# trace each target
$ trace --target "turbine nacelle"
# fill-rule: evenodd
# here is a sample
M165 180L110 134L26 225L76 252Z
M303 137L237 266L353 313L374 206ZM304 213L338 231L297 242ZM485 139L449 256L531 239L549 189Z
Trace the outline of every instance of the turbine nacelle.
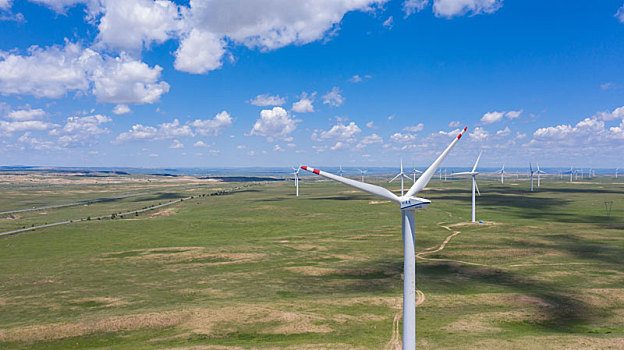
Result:
M399 198L400 202L401 210L410 209L424 209L428 207L431 202L430 200L418 197L411 197L403 196Z

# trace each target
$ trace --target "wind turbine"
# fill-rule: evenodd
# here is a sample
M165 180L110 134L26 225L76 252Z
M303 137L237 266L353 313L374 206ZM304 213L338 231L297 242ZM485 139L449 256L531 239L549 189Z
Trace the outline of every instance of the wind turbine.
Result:
M404 350L415 350L415 344L415 246L415 210L429 207L430 200L414 196L428 184L440 164L466 131L467 126L451 143L412 186L405 195L399 197L387 189L376 185L360 182L305 166L300 168L316 174L348 185L399 204L402 215L402 231L404 251L404 279L403 302L403 329L402 342Z
M476 170L478 163L483 152L481 151L473 167L472 171L468 172L453 173L450 175L470 175L472 178L472 222L475 223L476 221L476 205L475 190L480 196L480 192L476 181L476 177L479 173Z
M530 167L530 174L531 186L530 191L533 191L534 187L533 185L534 183L534 174L535 172L533 171L531 163L529 163Z
M618 174L619 168L616 168L615 175L616 180L618 178Z
M416 180L416 174L419 173L417 174L422 174L422 171L420 171L414 168L412 171L413 175L413 181L415 184Z
M501 184L504 184L504 174L506 174L505 169L504 171L505 165L504 163L502 167L498 172L499 175L500 173L500 180Z
M344 172L341 165L340 165L338 173L340 176L343 176Z
M540 187L540 175L542 174L546 174L546 172L545 172L541 170L540 171L539 163L537 163L537 172L536 170L537 176L537 186Z
M357 169L360 171L361 175L361 182L364 182L364 177L367 172L369 171L367 170Z
M389 183L400 177L401 181L401 196L403 196L404 192L404 178L411 179L411 178L404 173L403 168L402 160L401 159L400 168L400 173L390 180Z
M299 174L300 168L298 168L292 167L293 171L294 171L293 174L295 177L296 195L296 197L299 197Z

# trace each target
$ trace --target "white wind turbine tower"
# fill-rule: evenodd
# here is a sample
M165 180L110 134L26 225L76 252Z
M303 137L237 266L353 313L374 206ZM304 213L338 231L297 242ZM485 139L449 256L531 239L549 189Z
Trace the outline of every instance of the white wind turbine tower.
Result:
M361 182L365 182L364 181L365 174L369 171L367 170L357 169L360 171L361 175Z
M422 174L422 171L420 171L414 168L412 171L413 177L413 181L415 184L416 180L416 175L418 174Z
M618 174L619 168L616 168L615 175L616 180L618 178Z
M540 171L539 163L537 163L537 172L536 170L537 176L537 186L540 187L540 180L541 174L546 174L546 172L545 172L541 170Z
M476 221L476 203L475 190L480 196L480 192L476 181L476 177L479 173L476 170L478 163L483 152L481 151L473 167L472 171L468 172L453 173L450 175L470 175L472 178L472 221L470 222L475 223Z
M340 176L343 176L344 172L341 165L340 165L338 173Z
M500 180L501 184L504 184L504 174L506 174L505 169L504 171L505 165L504 163L502 167L498 172L499 175L500 173Z
M294 171L293 174L295 178L296 193L296 197L299 197L299 174L300 168L298 168L292 167L293 171Z
M533 171L531 163L529 163L530 167L530 176L531 184L530 191L533 191L534 187L533 185L534 183L534 174L535 172Z
M402 215L402 231L404 250L404 279L403 302L403 350L415 350L415 246L415 210L428 207L430 200L414 196L425 187L443 160L463 135L467 128L464 129L411 187L406 194L400 197L382 187L353 180L305 166L300 168L316 174L348 185L399 204Z
M401 196L403 196L404 192L404 178L411 179L411 178L404 173L403 168L402 160L401 159L400 166L400 173L390 180L389 183L400 177L401 181Z

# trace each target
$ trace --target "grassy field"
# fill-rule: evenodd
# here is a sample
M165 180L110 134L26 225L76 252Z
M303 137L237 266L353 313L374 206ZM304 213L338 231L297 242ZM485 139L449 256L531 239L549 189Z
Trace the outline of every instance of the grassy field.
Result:
M239 348L344 349L380 349L392 347L395 315L402 313L402 247L398 207L336 183L302 180L300 198L295 198L292 182L257 183L226 195L194 198L162 210L124 219L82 222L0 238L0 348L35 349L98 348L144 349L179 348L235 349ZM611 178L598 178L574 184L546 178L538 191L529 193L527 179L509 179L504 186L491 179L478 182L483 195L478 198L477 216L484 224L470 224L469 180L440 181L435 178L421 196L432 200L431 208L417 212L417 287L426 297L417 309L417 347L443 349L620 349L624 346L624 185ZM170 198L207 193L217 188L230 188L238 184L185 184L180 181L165 188L132 185L134 192L150 191L148 195L92 205L29 213L17 218L0 218L2 230L39 222L99 215L122 209L137 209ZM3 185L0 211L23 207L101 197L92 193L100 184L76 184L64 186L65 197L54 186L50 197L40 185L18 188ZM127 191L123 184L107 184L106 196ZM613 201L612 218L606 218L604 201ZM441 251L435 251L450 235L454 235Z

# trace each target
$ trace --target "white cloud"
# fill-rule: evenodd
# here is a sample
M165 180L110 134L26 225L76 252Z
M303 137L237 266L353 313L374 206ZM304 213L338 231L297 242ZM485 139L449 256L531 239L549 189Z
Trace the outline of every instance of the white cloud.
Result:
M277 144L275 144L273 148L273 151L278 152L284 152L284 150Z
M510 135L511 131L509 127L505 127L504 129L500 130L499 129L496 133L497 136L501 136L502 137Z
M390 140L394 142L401 143L408 143L413 142L417 139L417 135L413 134L408 134L396 133L392 135L391 134Z
M461 126L461 123L458 121L451 121L448 125L448 127L453 128L457 128Z
M355 75L348 80L353 83L358 83L363 82L372 78L372 76L367 74L368 75L361 75L363 76L357 75Z
M378 128L374 123L374 121L370 121L365 124L366 126L367 127L371 129L378 129Z
M251 130L250 135L264 136L270 138L283 138L285 137L296 129L296 125L299 120L293 119L286 110L281 107L275 107L270 110L262 110L260 119L258 119Z
M194 135L189 125L180 125L178 118L171 123L163 123L158 125L158 127L146 126L138 124L132 126L131 130L120 134L114 141L114 143L118 144L130 141L139 141L143 140L148 141L157 140L172 139L182 137L194 136Z
M523 110L520 110L516 111L507 111L504 116L511 120L518 118L521 114L522 114Z
M281 97L278 95L273 96L268 94L263 94L256 96L254 99L249 101L252 105L261 106L280 106L284 104L286 100L286 99Z
M620 119L624 120L624 106L612 110L614 111L610 112L600 112L595 115L595 117L605 121L609 121L613 120Z
M115 106L112 112L116 115L121 115L126 114L131 112L131 110L128 105L124 104L119 104Z
M0 120L0 134L4 135L9 136L14 132L33 131L44 131L56 126L57 125L37 120L21 121L8 121Z
M194 29L182 39L179 49L175 53L176 57L174 66L177 70L195 74L202 74L222 67L222 58L225 53L225 42L213 33L202 31Z
M393 25L393 16L389 16L383 23L383 26L389 29L392 29Z
M163 81L158 82L162 69L158 64L153 69L143 62L135 60L124 54L120 56L115 58L103 56L99 61L98 67L94 69L92 79L94 83L93 92L98 101L120 104L150 104L159 101L161 95L169 91L169 84Z
M403 11L405 12L406 16L406 17L411 15L422 10L428 5L429 1L430 0L405 0L403 3Z
M473 132L470 133L469 136L472 139L476 141L482 141L486 139L489 135L489 134L487 131L480 127L476 127Z
M622 23L624 23L624 5L621 7L620 7L614 16Z
M331 150L338 150L347 149L349 145L341 141L337 141L335 145L330 147Z
M303 113L314 112L314 109L313 102L316 95L316 91L308 95L306 92L303 92L299 101L293 103L292 108L293 111L299 113Z
M614 84L611 82L607 82L600 85L601 90L608 90L614 87Z
M312 135L312 139L316 141L323 141L330 140L341 141L350 143L355 141L355 136L359 134L362 130L353 122L351 122L347 125L340 123L335 125L329 130L315 130Z
M12 5L12 0L0 0L0 9L5 10L9 9Z
M162 69L159 65L152 68L140 61L135 60L124 54L117 57L103 56L91 49L83 49L77 44L66 42L65 47L53 46L42 49L36 46L29 48L27 55L22 56L11 53L0 52L0 93L7 94L29 94L36 97L59 98L71 91L84 93L89 92L93 93L98 101L114 103L132 103L136 104L153 103L159 100L160 96L169 91L169 86L165 81L158 82Z
M30 132L25 132L22 136L18 138L18 142L26 145L33 149L38 150L44 150L57 149L60 148L53 143L54 142L49 141L45 141L32 137Z
M194 127L196 132L197 132L203 136L217 136L224 129L228 128L232 123L232 119L230 115L227 111L222 111L216 115L213 119L203 120L196 120L188 124Z
M102 45L131 52L139 52L144 47L148 47L153 43L161 43L175 36L176 32L182 29L181 14L177 6L172 2L164 0L126 0L122 1L114 0L100 0L102 15L99 20L98 28L99 32L96 40Z
M206 148L209 146L206 143L200 140L200 141L195 142L193 146L196 147L201 147Z
M356 148L358 149L362 149L369 145L374 144L383 144L383 138L376 134L372 134L365 137L357 144Z
M504 116L505 112L498 112L494 111L496 112L491 112L485 113L483 117L481 118L481 122L484 124L491 124L499 121L502 120L503 116Z
M67 118L65 123L62 128L50 130L50 135L58 136L58 143L65 147L75 145L82 145L90 143L98 136L103 134L107 134L111 131L109 129L100 127L101 124L112 122L112 119L103 115L93 115L91 116L80 117L72 116Z
M179 140L175 139L174 139L172 143L169 147L169 148L174 149L180 149L184 148L184 146Z
M415 126L408 126L403 128L403 131L410 132L414 133L422 131L424 127L423 123L420 123Z
M75 5L83 3L92 5L94 7L98 6L96 0L29 0L32 2L39 3L44 5L52 9L58 13L64 13L66 9Z
M341 94L343 92L337 87L333 87L332 90L327 93L322 97L323 101L323 104L328 104L333 107L337 107L343 104L345 99Z
M46 114L45 110L39 109L33 109L27 108L29 109L14 110L9 112L6 116L6 118L16 121L41 120Z
M248 147L245 145L239 145L238 144L237 149L243 150L241 149L245 149Z
M492 13L498 10L502 6L503 0L434 0L433 5L433 10L436 16L451 18L449 17L460 16L466 14L475 15L483 13Z

